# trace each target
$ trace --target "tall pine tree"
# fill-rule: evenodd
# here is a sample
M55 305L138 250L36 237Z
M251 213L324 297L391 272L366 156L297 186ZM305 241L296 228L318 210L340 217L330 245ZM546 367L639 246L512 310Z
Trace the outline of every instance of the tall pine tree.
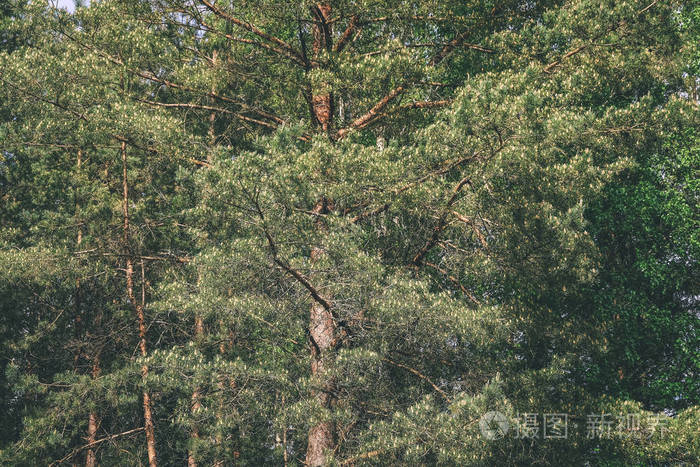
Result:
M696 147L677 140L697 127L697 104L688 91L693 9L681 2L261 2L107 0L67 13L32 2L13 27L24 41L2 52L3 123L1 269L6 400L10 422L0 458L14 464L190 465L527 464L697 462L697 317L691 304L698 257L693 229ZM589 436L586 414L644 415L632 438ZM533 427L520 414L571 414L568 439L521 436ZM490 441L479 430L480 417L493 409L506 415L516 435ZM676 409L669 421L662 409Z

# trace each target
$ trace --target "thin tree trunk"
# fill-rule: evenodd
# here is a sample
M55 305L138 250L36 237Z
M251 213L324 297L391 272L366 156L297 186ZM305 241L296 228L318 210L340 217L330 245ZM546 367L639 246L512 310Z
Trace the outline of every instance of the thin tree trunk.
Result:
M209 125L207 134L209 142L210 149L207 156L207 161L209 165L213 164L212 151L214 147L216 140L215 128L216 112L212 111L209 116ZM217 50L213 50L211 62L212 62L212 67L216 67L218 56ZM213 94L216 90L213 84L211 90ZM210 98L212 101L212 105L214 99Z
M323 409L332 409L334 382L327 374L333 349L337 343L336 332L336 324L331 312L320 303L314 302L311 307L309 321L309 335L311 343L311 376L318 381L319 388L311 392L313 396ZM335 449L335 425L330 421L324 421L316 424L309 429L307 441L306 465L314 467L327 465L326 455ZM314 61L318 65L321 53L324 49L328 51L332 50L331 38L332 34L330 22L331 6L327 4L318 4L312 7L316 22L313 29L314 39L313 49ZM328 132L332 125L333 110L332 105L332 96L327 89L313 90L311 99L313 115L323 132ZM323 196L317 203L313 210L316 215L329 213L329 201ZM314 247L311 252L311 262L315 263L325 254L322 248ZM319 217L317 228L326 229Z
M151 410L151 404L149 392L144 391L143 398L145 429L147 441L147 447L150 467L157 467L157 462L155 444L154 425ZM146 340L146 328L144 311L145 303L145 272L144 261L141 259L141 275L142 297L140 305L137 308L139 323L139 329L140 347L142 356L146 357L147 353ZM144 364L142 367L142 376L144 380L148 377L148 366Z
M97 441L97 432L99 424L96 412L91 411L89 415L87 443L92 446ZM91 447L87 450L85 467L95 467L97 462L95 450ZM93 360L93 365L91 375L94 381L100 374L99 359L99 355L96 355Z
M142 295L140 303L135 298L133 288L133 261L129 245L130 235L130 222L128 205L129 197L126 143L122 141L121 148L123 179L123 235L125 247L127 248L125 273L127 298L135 308L139 325L139 348L143 357L147 357L146 334L146 328L144 312L145 298L145 271L142 259L141 263L142 283ZM150 396L148 392L144 390L143 395L144 427L146 437L149 467L157 467L157 458L156 454L154 428ZM144 364L141 370L144 381L148 374L148 366Z
M212 151L216 142L215 126L216 112L212 111L209 116L209 125L207 133L210 149L207 156L207 161L209 165L213 164ZM200 397L201 397L199 389L195 389L191 397L192 404L191 407L191 412L194 416L201 407ZM204 333L203 321L200 315L195 316L194 331L194 336L196 342ZM192 452L188 452L188 467L197 467L197 462ZM193 423L193 427L190 436L194 439L199 439L200 435L197 425ZM212 50L212 66L216 65L218 55L217 50ZM215 91L214 85L211 92Z
M87 439L87 444L92 445L96 440L97 432L99 424L98 417L95 411L90 411L88 418ZM83 324L83 315L81 309L82 298L81 293L81 283L80 278L76 278L76 289L75 300L77 329ZM82 223L80 217L80 203L76 198L76 222L78 226L76 245L76 249L80 249L83 239ZM89 448L86 453L85 464L86 467L95 467L96 463L96 454L94 448ZM92 364L91 375L93 379L97 378L100 372L99 359L99 353L95 351L95 355L92 358ZM82 166L82 158L83 154L81 149L78 149L77 156L76 166L78 174ZM82 352L81 346L76 353L76 364L79 359Z
M79 277L76 278L75 299L75 322L76 336L80 336L83 324L82 322L81 299L81 282ZM75 221L78 227L76 245L76 250L80 250L82 242L82 226L80 218L80 204L78 199L77 190L76 191ZM82 344L78 344L77 348L74 355L74 369L77 370L82 352ZM79 174L82 164L82 151L80 148L77 152L77 157L76 170Z
M287 436L287 427L285 426L282 431L282 437L283 459L283 463L284 467L288 467L288 459ZM283 411L285 407L285 397L283 393L281 398L282 406Z
M192 404L190 409L194 417L201 407L200 397L200 393L198 389L195 389L191 397ZM203 332L203 322L200 316L196 316L195 321L194 332L195 340L202 336ZM197 467L197 462L192 452L188 452L188 467ZM194 439L198 439L200 436L198 428L194 423L190 436Z

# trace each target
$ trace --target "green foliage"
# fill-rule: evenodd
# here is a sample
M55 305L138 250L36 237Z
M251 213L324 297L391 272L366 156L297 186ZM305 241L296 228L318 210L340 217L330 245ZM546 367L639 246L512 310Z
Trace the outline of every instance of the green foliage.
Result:
M697 168L700 161L700 148L694 128L668 138L657 153L640 154L636 165L604 189L601 197L591 205L588 215L605 265L599 281L594 311L608 343L593 369L593 381L602 391L606 386L653 407L687 407L698 403L699 347L696 311L699 279L698 262L700 255L700 216L698 210L697 194L699 190Z
M314 2L219 2L104 0L67 13L31 1L23 10L3 9L0 89L0 335L2 339L0 462L13 465L82 463L91 450L101 465L139 465L147 461L142 394L150 395L159 463L181 465L191 456L200 465L302 465L312 429L327 423L335 432L328 465L664 465L699 462L698 215L697 50L697 8L683 2L343 2L334 3L327 22ZM522 438L525 413L570 415L567 439ZM586 426L590 413L643 418L630 435L590 436ZM492 441L482 434L481 417L490 410L502 413L513 431ZM315 340L309 311L322 308L328 315L330 348ZM99 422L93 440L87 432L91 413Z

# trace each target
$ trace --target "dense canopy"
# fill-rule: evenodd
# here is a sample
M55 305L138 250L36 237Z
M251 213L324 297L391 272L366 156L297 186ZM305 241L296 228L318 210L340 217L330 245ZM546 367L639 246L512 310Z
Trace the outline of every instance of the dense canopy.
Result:
M700 465L700 111L700 7L692 1L367 1L95 0L64 10L40 0L10 0L0 5L0 460L3 465L213 465Z

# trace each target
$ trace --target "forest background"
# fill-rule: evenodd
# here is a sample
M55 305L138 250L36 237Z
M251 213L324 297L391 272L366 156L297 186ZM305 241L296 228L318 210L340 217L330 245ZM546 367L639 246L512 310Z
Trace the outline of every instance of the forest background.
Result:
M698 465L700 461L700 268L699 166L700 5L691 1L460 1L342 0L331 2L188 0L102 0L63 10L43 1L5 0L0 7L0 462L4 465L536 465Z

